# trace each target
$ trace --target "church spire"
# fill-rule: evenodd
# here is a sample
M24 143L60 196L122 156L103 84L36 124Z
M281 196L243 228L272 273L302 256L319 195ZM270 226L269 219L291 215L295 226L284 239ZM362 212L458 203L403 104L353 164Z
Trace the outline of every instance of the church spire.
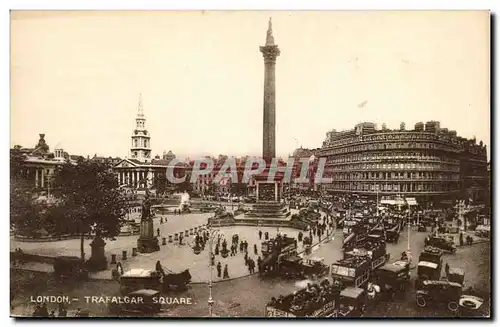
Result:
M144 117L144 114L142 100L142 93L139 94L138 112L137 116L141 118Z
M275 45L274 40L272 28L272 19L271 17L269 18L268 27L266 41L266 46L273 46Z

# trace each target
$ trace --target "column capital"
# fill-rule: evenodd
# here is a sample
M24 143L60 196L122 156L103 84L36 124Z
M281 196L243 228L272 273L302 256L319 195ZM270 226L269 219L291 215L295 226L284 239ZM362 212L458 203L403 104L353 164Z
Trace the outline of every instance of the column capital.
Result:
M280 54L280 50L277 45L268 45L264 46L260 46L260 50L263 55L265 63L276 63L277 58Z

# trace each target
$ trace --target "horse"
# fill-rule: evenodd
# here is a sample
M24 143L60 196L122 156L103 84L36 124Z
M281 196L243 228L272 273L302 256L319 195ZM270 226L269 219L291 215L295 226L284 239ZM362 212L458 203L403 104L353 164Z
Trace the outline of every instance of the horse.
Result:
M164 289L168 289L171 285L180 290L184 290L187 288L186 285L191 282L191 275L188 268L180 273L170 273L163 275L163 287Z

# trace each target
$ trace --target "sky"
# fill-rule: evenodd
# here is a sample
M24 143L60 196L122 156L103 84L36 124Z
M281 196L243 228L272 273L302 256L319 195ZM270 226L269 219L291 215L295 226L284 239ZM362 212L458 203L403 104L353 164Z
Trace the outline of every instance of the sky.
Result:
M276 64L276 149L278 156L286 156L299 146L310 148L320 148L328 131L351 129L357 123L369 121L395 129L404 121L408 130L417 122L440 121L442 127L457 131L460 136L482 140L490 150L490 38L489 12L480 11L351 12L347 11L299 12L206 11L180 12L11 12L11 146L34 147L41 132L52 149L57 146L72 154L128 157L140 93L142 98L147 128L151 136L152 156L171 150L178 156L219 155L260 155L262 150L262 126L264 63L259 47L265 43L268 20L272 16L274 38L281 51Z

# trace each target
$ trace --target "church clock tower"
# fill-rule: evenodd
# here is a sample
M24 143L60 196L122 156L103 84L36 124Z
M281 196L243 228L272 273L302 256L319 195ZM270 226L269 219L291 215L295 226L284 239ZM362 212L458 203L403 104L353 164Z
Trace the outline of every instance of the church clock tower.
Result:
M142 100L142 95L140 95L139 100L138 111L136 119L136 127L132 134L131 138L132 142L130 155L132 159L136 159L142 162L147 162L151 160L150 136L148 132L145 127L146 120L144 116Z

